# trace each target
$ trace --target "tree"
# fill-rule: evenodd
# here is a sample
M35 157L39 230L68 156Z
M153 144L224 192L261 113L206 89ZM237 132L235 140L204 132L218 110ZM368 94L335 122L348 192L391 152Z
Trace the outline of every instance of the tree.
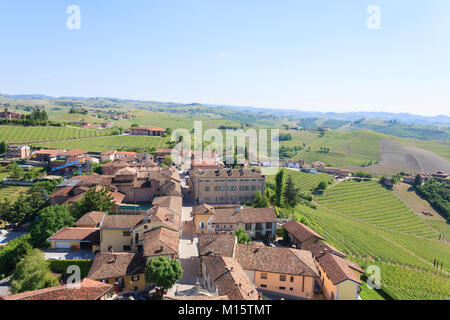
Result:
M326 181L321 181L318 185L317 190L322 191L326 190L327 186L328 186Z
M32 217L34 213L33 209L28 201L27 202L23 193L20 193L19 197L18 198L13 205L12 205L10 214L8 219L6 219L10 222L17 223L22 223L30 220Z
M170 128L166 128L166 134L168 135L172 135L172 129Z
M179 279L181 279L183 272L179 261L175 259L171 259L163 256L159 256L151 259L146 265L145 278L148 283L152 283L160 289L160 294L162 299L165 290L172 288Z
M421 186L423 182L422 177L418 174L417 174L414 181L414 186Z
M110 193L110 189L106 186L99 188L93 184L85 194L83 199L75 205L74 215L76 219L80 218L83 215L88 212L95 211L110 212L114 203L114 201Z
M262 194L260 190L258 190L255 195L255 198L252 204L253 207L258 208L265 208L269 207L269 201L267 197L262 195Z
M38 213L38 217L32 224L30 230L30 237L31 235L30 243L35 247L40 248L44 248L48 247L47 239L63 227L67 227L72 226L75 220L71 215L69 211L66 206L60 205L56 205L54 206L50 206L43 209Z
M18 263L14 272L11 278L11 290L13 294L55 286L59 284L58 280L51 273L48 263L45 259L43 252L37 249L33 249L26 255L22 261Z
M276 174L275 181L276 185L275 186L276 204L281 208L284 202L284 192L285 186L286 172L283 168Z
M7 166L7 168L9 172L9 177L13 178L14 179L19 179L23 176L24 172L24 170L14 161Z
M8 198L5 197L1 203L0 204L0 220L7 221L8 221L10 212L11 212L11 204Z
M1 141L0 144L0 154L3 154L7 152L7 145L5 141Z
M287 204L291 207L293 207L298 203L299 197L299 189L295 187L292 176L289 176L286 183L284 197L285 195L285 200Z
M237 238L237 242L240 244L248 244L252 241L250 237L245 231L243 228L238 228L234 233Z
M170 155L166 155L168 156L165 156L164 163L167 166L171 166L173 165L173 161L171 156Z

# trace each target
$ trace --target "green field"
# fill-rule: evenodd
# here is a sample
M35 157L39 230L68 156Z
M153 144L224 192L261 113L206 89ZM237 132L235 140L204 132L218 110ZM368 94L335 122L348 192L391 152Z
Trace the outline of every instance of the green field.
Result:
M151 137L137 136L121 135L119 136L102 137L68 141L49 142L33 144L33 146L45 148L56 148L71 149L76 148L93 152L101 152L109 150L128 149L133 148L167 148L166 142L169 141L169 138Z
M385 228L431 239L436 239L439 235L434 231L408 207L392 192L382 187L377 181L368 181L370 182L349 180L349 181L342 182L326 191L323 195L316 197L316 201L321 205L330 209L347 215L354 218Z
M450 240L450 224L445 221L427 220L427 224L428 223L434 228L438 231L445 237L449 240Z
M326 237L327 241L346 253L350 259L358 263L366 270L369 265L375 265L380 268L382 289L394 299L450 299L450 279L448 274L433 268L433 259L437 257L444 262L444 266L449 264L450 251L449 247L441 242L433 241L413 236L408 236L399 232L387 230L377 226L322 207L314 209L299 204L297 208L297 215L304 217L315 231ZM370 291L363 289L365 298L370 298Z
M295 170L285 169L288 176L292 176L294 183L296 188L300 188L299 192L309 191L313 191L318 185L322 181L330 182L328 181L334 181L333 177L327 174L321 174L323 173L315 174L306 173L299 171ZM267 181L271 183L275 184L275 175L267 176Z
M45 141L77 139L101 136L111 134L111 130L100 130L86 129L71 127L31 127L2 125L0 128L0 140L8 142L27 142L25 143Z
M20 193L28 191L31 187L14 186L10 186L0 185L0 201L3 201L4 198L6 198L11 202L9 203L14 203L17 199L19 197Z
M315 133L307 132L302 132L295 134L289 131L293 137L290 141L282 142L281 145L291 146L303 146L303 142L306 145L304 149L298 152L294 159L302 159L310 162L317 161L323 161L326 165L337 166L360 165L369 161L376 161L380 160L380 153L379 140L387 137L385 135L369 131L349 132L326 131L324 136L322 137ZM325 153L319 152L321 147L329 148L331 152Z

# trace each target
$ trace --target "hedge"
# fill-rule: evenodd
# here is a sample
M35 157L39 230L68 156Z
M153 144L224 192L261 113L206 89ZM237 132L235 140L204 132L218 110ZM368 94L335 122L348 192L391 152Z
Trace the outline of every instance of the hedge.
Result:
M93 262L92 260L49 260L49 265L52 272L64 274L69 266L74 265L76 265L80 267L81 273L81 279L85 278L88 274L90 269Z
M31 248L31 246L29 243L30 236L28 234L12 240L5 246L0 248L0 279L1 279L7 276L12 272L13 272L16 266Z

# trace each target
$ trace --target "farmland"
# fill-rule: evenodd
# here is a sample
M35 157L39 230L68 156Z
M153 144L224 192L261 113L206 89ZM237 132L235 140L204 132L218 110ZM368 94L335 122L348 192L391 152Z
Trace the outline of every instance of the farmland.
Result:
M439 235L426 225L424 221L420 218L397 197L390 191L382 187L378 182L372 181L367 182L350 180L345 182L340 183L316 198L317 202L321 205L354 218L388 229L402 232L431 239L436 239Z
M315 174L305 173L300 171L294 170L286 170L288 176L292 176L292 178L296 188L300 188L300 192L309 191L313 191L318 185L321 181L332 182L334 179L330 175L326 174L318 173L320 174ZM274 184L275 182L275 175L267 176L267 181Z
M320 206L315 209L300 205L296 207L297 216L306 218L309 225L317 232L326 237L327 241L346 253L350 259L358 263L365 269L370 265L377 265L381 271L381 289L395 299L450 299L450 280L448 273L433 268L433 258L444 260L444 266L449 264L450 251L448 246L442 242L433 241L413 236L408 236L400 232L387 230L370 223L362 221L346 215Z
M163 148L167 147L165 142L169 141L169 138L152 137L123 135L119 136L102 137L67 141L49 142L34 144L33 146L45 148L60 148L65 149L76 148L86 150L92 152L101 152L114 149L137 149L142 148L146 149L151 148Z
M4 198L6 198L12 203L14 203L17 199L19 197L20 193L25 193L28 189L29 191L29 187L15 186L10 186L0 185L0 201L3 201Z
M26 143L34 142L58 140L62 140L77 139L101 136L111 134L110 130L100 130L86 129L71 127L34 127L12 126L0 126L0 140L8 142L28 142Z

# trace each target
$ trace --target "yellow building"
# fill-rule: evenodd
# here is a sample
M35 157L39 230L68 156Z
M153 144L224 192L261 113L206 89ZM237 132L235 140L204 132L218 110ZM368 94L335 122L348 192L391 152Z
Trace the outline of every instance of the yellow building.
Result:
M238 261L256 287L261 291L293 299L314 299L314 283L318 276L318 271L310 251L296 249L237 244L235 248L234 258Z
M101 252L110 252L111 250L114 252L129 252L133 251L133 239L132 232L135 226L147 216L133 215L106 215L101 224L100 238L101 248Z
M126 292L141 291L147 289L147 284L145 280L145 270L146 262L142 255L131 253L107 253L101 252L96 255L87 278L113 285L118 292Z
M81 249L86 250L90 250L94 253L100 251L100 230L97 228L84 228L64 227L46 240L50 242L50 247L53 249L64 249L79 250Z
M359 291L360 291L359 287L362 283L359 278L365 272L357 264L329 252L317 258L320 278L320 283L327 299L334 300L354 300L358 299Z

